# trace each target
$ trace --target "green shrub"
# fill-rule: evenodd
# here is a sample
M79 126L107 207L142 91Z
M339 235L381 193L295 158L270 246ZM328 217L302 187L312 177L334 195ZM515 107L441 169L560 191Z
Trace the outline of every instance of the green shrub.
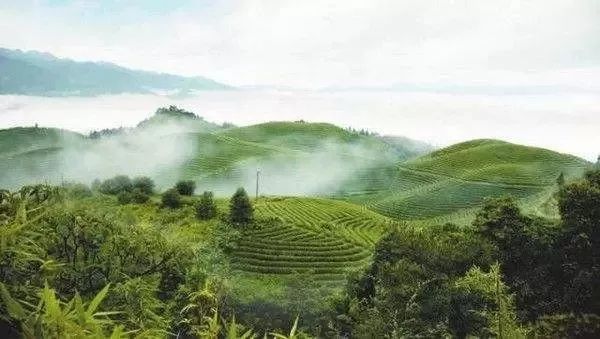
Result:
M177 189L172 188L164 192L162 196L162 204L167 207L172 208L179 208L181 205L181 197Z
M192 196L194 192L196 187L196 183L194 181L190 180L183 180L185 181L181 181L177 182L175 188L178 192L181 195Z
M196 215L198 219L203 220L207 220L211 219L215 217L217 213L216 205L213 199L213 193L211 192L205 191L196 207Z
M138 189L143 193L147 195L149 195L153 194L154 189L155 185L154 181L151 178L143 176L141 177L137 177L133 179L132 184L132 185L134 189Z
M533 337L538 338L600 338L600 316L593 314L583 314L579 315L569 314L558 314L560 315L545 316L541 318L533 328Z
M146 203L149 200L150 196L139 188L135 188L131 194L132 201L135 203L140 204Z
M99 187L99 191L105 194L110 194L114 195L118 194L122 192L130 192L133 187L131 180L128 176L123 175L119 175L112 178L106 180L101 183Z
M119 203L120 204L125 205L123 204L128 204L132 202L132 193L126 191L122 191L117 195L117 199Z

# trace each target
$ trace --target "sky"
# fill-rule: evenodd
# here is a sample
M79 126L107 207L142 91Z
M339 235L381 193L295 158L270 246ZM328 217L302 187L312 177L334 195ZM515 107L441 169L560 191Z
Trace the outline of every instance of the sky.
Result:
M163 0L0 0L0 47L49 52L58 56L84 61L110 61L127 67L191 76L200 75L247 90L234 93L212 93L186 99L128 96L81 99L55 99L0 97L0 128L42 121L53 125L84 131L97 126L106 127L135 124L138 118L151 114L158 104L177 104L217 121L229 120L239 124L305 118L417 138L442 146L464 140L486 136L568 152L594 160L600 151L600 0L361 0L225 0L219 1Z
M241 1L143 0L2 0L0 7L0 42L4 47L45 51L78 60L105 60L131 67L187 75L201 75L236 86L276 86L297 88L364 87L432 87L438 90L453 87L466 88L483 86L489 91L503 92L508 88L541 87L554 90L600 90L600 0L447 0L443 1L423 0L245 0Z

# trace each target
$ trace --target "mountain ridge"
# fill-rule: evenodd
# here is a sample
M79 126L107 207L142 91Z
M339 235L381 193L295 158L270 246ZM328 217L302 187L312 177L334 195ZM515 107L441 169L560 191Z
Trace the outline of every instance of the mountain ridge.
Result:
M235 88L202 76L188 77L164 73L132 69L108 62L78 61L66 58L60 58L44 52L15 50L0 48L0 94L36 95L41 96L91 96L107 94L118 94L127 93L146 94L161 91L174 91L180 93L185 93L198 90L230 90Z

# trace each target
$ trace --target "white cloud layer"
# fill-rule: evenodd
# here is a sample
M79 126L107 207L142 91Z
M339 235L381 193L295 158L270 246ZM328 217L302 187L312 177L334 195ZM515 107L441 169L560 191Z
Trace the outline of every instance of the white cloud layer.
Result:
M523 144L543 147L574 154L594 161L600 152L600 108L597 96L577 94L498 95L384 91L323 92L319 91L269 91L210 91L186 98L174 98L146 95L105 96L92 98L48 98L17 96L0 96L0 128L35 125L58 127L84 132L96 129L124 126L133 126L153 113L157 107L173 104L195 112L208 120L221 123L227 121L242 125L274 120L304 120L316 122L325 121L344 127L366 128L384 134L402 135L441 146L476 138L495 138Z

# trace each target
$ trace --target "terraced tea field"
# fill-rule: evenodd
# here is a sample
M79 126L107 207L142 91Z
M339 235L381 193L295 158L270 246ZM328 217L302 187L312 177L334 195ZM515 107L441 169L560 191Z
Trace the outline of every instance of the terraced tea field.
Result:
M260 198L255 204L256 213L260 218L274 220L269 226L244 231L239 247L234 251L232 259L234 268L245 272L275 274L313 273L317 279L324 281L340 281L348 271L365 265L370 258L374 244L387 228L395 222L387 218L353 204L332 200L312 198Z
M579 158L543 149L512 144L496 140L476 140L455 145L398 165L396 169L395 178L386 189L377 191L367 196L350 197L351 201L361 203L373 210L385 215L402 220L438 222L453 221L460 219L468 221L464 214L471 214L489 197L513 196L521 201L524 207L544 215L553 214L536 206L545 202L538 197L552 198L548 192L557 190L556 180L561 172L568 179L580 176L589 163Z

